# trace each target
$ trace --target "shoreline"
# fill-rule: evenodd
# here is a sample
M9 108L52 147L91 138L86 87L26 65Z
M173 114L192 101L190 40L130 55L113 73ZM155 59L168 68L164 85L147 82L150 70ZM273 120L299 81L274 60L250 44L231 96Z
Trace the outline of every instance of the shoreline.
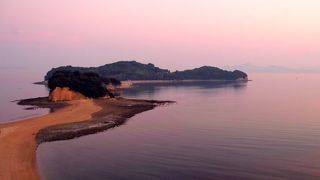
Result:
M44 100L48 97L36 97L38 98L22 99L10 101L13 103L16 102L17 105L23 106L27 106L27 107L23 109L27 110L42 109L47 109L48 111L47 113L31 115L26 115L26 116L9 119L6 121L0 122L0 126L2 125L14 123L27 120L41 117L49 114L61 108L66 107L69 105L67 102L56 102L56 105L53 105L53 103L50 103L46 100Z
M138 84L148 84L169 83L173 83L196 82L246 82L253 81L249 79L247 80L243 79L235 80L225 80L213 79L203 80L193 79L189 79L187 80L137 80L121 81L124 82L130 82L133 84L131 85Z
M118 98L112 98L110 99L96 99L92 101L101 108L101 110L92 114L91 113L92 117L89 121L85 121L73 123L69 123L58 125L51 126L40 130L39 131L36 136L36 141L38 145L44 142L48 142L60 140L66 140L87 135L92 134L99 132L122 125L130 118L137 114L150 110L154 109L155 107L171 103L174 101L167 101L145 100L132 99Z
M88 100L65 101L63 106L57 107L48 114L38 117L30 118L25 120L12 122L4 124L0 124L0 167L1 171L0 176L0 180L15 179L20 179L31 180L40 179L37 169L36 160L36 150L38 145L44 142L59 140L65 140L99 132L118 126L126 122L127 119L139 113L150 110L160 105L172 103L172 101L137 100L120 98L112 99L103 99ZM49 103L42 98L36 98L34 99L28 99L28 103L24 100L25 104L32 102L34 106L50 107L50 105L57 105L54 103Z
M243 79L231 80L209 79L205 80L197 79L177 80L173 80L175 79L171 80L122 80L121 82L122 84L118 86L115 86L111 84L106 84L106 87L107 85L109 89L115 90L119 90L126 89L130 88L136 84L168 84L181 83L200 82L247 82L254 81L251 79ZM32 84L41 85L45 85L48 83L44 81L40 81L42 82L35 82Z

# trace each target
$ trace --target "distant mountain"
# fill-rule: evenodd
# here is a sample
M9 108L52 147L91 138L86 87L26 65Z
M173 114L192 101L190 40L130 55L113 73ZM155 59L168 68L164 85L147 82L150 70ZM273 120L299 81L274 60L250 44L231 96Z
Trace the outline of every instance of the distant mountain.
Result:
M273 73L320 73L320 68L315 67L311 68L302 68L298 69L286 67L278 66L272 66L274 65L266 66L258 66L250 64L241 64L243 65L231 66L225 66L224 68L228 70L238 69L243 71L250 72L254 72Z
M170 72L169 70L157 67L150 63L148 64L144 64L134 61L121 61L97 67L81 67L63 66L56 68L51 69L46 75L44 80L48 80L52 76L54 72L63 70L70 71L89 72L93 72L98 74L103 77L114 78L120 80L228 80L247 79L247 74L243 72L238 70L232 71L228 71L220 69L216 67L205 66L189 70L181 71Z

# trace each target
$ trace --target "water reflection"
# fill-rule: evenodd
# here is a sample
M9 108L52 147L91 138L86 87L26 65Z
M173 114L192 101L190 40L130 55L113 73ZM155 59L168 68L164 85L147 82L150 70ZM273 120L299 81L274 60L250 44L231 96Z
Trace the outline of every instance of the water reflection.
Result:
M130 88L123 91L122 94L126 96L133 97L138 97L142 95L146 95L146 94L151 97L154 97L156 93L157 94L162 93L159 91L170 89L185 89L183 90L192 89L202 89L206 90L215 89L222 89L229 88L239 92L245 91L245 89L247 86L247 82L243 82L239 81L240 82L230 81L187 81L185 82L176 82L154 83L147 83L135 84L133 88Z

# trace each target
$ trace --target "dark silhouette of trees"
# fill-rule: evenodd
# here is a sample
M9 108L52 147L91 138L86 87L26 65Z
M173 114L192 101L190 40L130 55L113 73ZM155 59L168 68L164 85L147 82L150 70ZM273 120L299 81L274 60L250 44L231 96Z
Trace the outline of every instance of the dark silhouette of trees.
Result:
M109 92L106 88L104 81L98 74L91 72L86 72L82 73L78 71L70 72L72 71L56 71L51 77L48 81L48 86L50 90L51 91L52 91L57 87L63 88L64 87L69 87L71 91L72 90L80 93L87 97L94 98L102 97L110 93Z
M121 81L118 80L114 78L110 78L102 77L103 82L106 84L111 84L117 86L121 85Z

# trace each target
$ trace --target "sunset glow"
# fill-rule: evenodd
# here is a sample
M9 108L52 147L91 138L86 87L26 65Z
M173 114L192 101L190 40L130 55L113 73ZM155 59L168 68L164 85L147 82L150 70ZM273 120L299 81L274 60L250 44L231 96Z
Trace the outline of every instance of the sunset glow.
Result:
M320 10L320 1L314 0L205 0L198 1L180 0L169 1L141 0L132 1L98 0L91 1L81 0L69 0L64 2L33 0L28 1L10 0L0 1L0 56L3 67L14 64L18 66L32 64L36 64L47 67L70 64L90 66L99 65L118 60L138 60L142 62L150 62L173 70L188 68L205 64L218 66L233 65L248 63L259 65L280 65L293 67L320 66ZM20 50L18 54L13 52Z
M87 180L146 179L173 180L248 179L288 180L293 179L320 179L319 151L320 147L320 69L320 0L62 0L0 0L0 180L37 180L41 179L54 180L82 179Z

